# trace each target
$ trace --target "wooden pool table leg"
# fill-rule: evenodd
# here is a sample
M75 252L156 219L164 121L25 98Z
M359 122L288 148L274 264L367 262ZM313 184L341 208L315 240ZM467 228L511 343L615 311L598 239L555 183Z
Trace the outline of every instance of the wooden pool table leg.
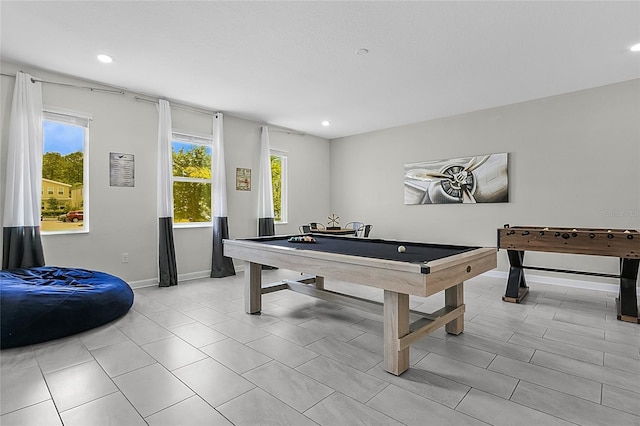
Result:
M449 288L445 289L445 306L455 308L464 304L463 289L463 282ZM464 326L464 314L461 314L460 316L446 324L445 327L447 333L457 335L463 332Z
M409 332L409 295L386 290L384 292L384 362L385 370L395 375L400 375L409 368L409 347L400 350L400 338L406 336Z
M261 309L262 286L261 282L262 266L263 265L245 261L244 277L245 283L245 295L244 299L245 303L245 312L251 314L260 313Z

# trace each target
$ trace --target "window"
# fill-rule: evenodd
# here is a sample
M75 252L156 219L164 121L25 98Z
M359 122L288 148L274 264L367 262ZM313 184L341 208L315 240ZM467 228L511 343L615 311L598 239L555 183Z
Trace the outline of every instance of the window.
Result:
M211 202L211 184L212 138L196 136L174 132L172 142L173 178L172 182L174 205L174 224L198 223L203 224L212 222Z
M271 162L272 182L274 209L274 218L276 223L287 223L287 153L282 151L272 150L270 158Z
M45 111L43 123L43 157L42 170L43 186L47 188L46 194L41 201L42 214L41 229L43 233L61 233L84 232L88 231L88 214L73 221L68 221L66 216L71 211L83 209L87 214L88 182L88 148L89 130L88 126L90 118L73 113Z

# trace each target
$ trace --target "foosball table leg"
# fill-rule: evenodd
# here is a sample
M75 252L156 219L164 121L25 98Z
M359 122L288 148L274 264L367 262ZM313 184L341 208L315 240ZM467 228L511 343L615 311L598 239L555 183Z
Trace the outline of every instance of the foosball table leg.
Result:
M507 286L505 294L502 298L503 301L514 303L520 303L527 293L529 289L526 283L523 266L524 251L512 250L507 250L508 257L510 264Z
M638 315L637 295L636 288L640 259L635 259L621 258L620 288L619 292L619 296L616 300L617 310L617 319L628 322L640 323L640 319Z

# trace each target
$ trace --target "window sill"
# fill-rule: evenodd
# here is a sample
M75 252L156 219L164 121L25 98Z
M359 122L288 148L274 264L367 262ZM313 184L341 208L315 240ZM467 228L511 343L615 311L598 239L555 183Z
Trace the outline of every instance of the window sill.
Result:
M174 223L173 226L174 229L180 229L199 228L209 228L213 227L212 222L199 222L197 223Z
M86 229L85 230L69 231L48 231L42 232L41 230L41 236L46 237L44 236L61 235L67 235L84 234L88 234L90 230Z

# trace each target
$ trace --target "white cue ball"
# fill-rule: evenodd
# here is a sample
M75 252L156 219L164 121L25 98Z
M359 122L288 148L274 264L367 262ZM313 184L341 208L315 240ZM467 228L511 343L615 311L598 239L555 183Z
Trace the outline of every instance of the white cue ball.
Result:
M401 245L400 245L397 250L398 250L399 253L402 253L406 251L406 250L405 246Z

